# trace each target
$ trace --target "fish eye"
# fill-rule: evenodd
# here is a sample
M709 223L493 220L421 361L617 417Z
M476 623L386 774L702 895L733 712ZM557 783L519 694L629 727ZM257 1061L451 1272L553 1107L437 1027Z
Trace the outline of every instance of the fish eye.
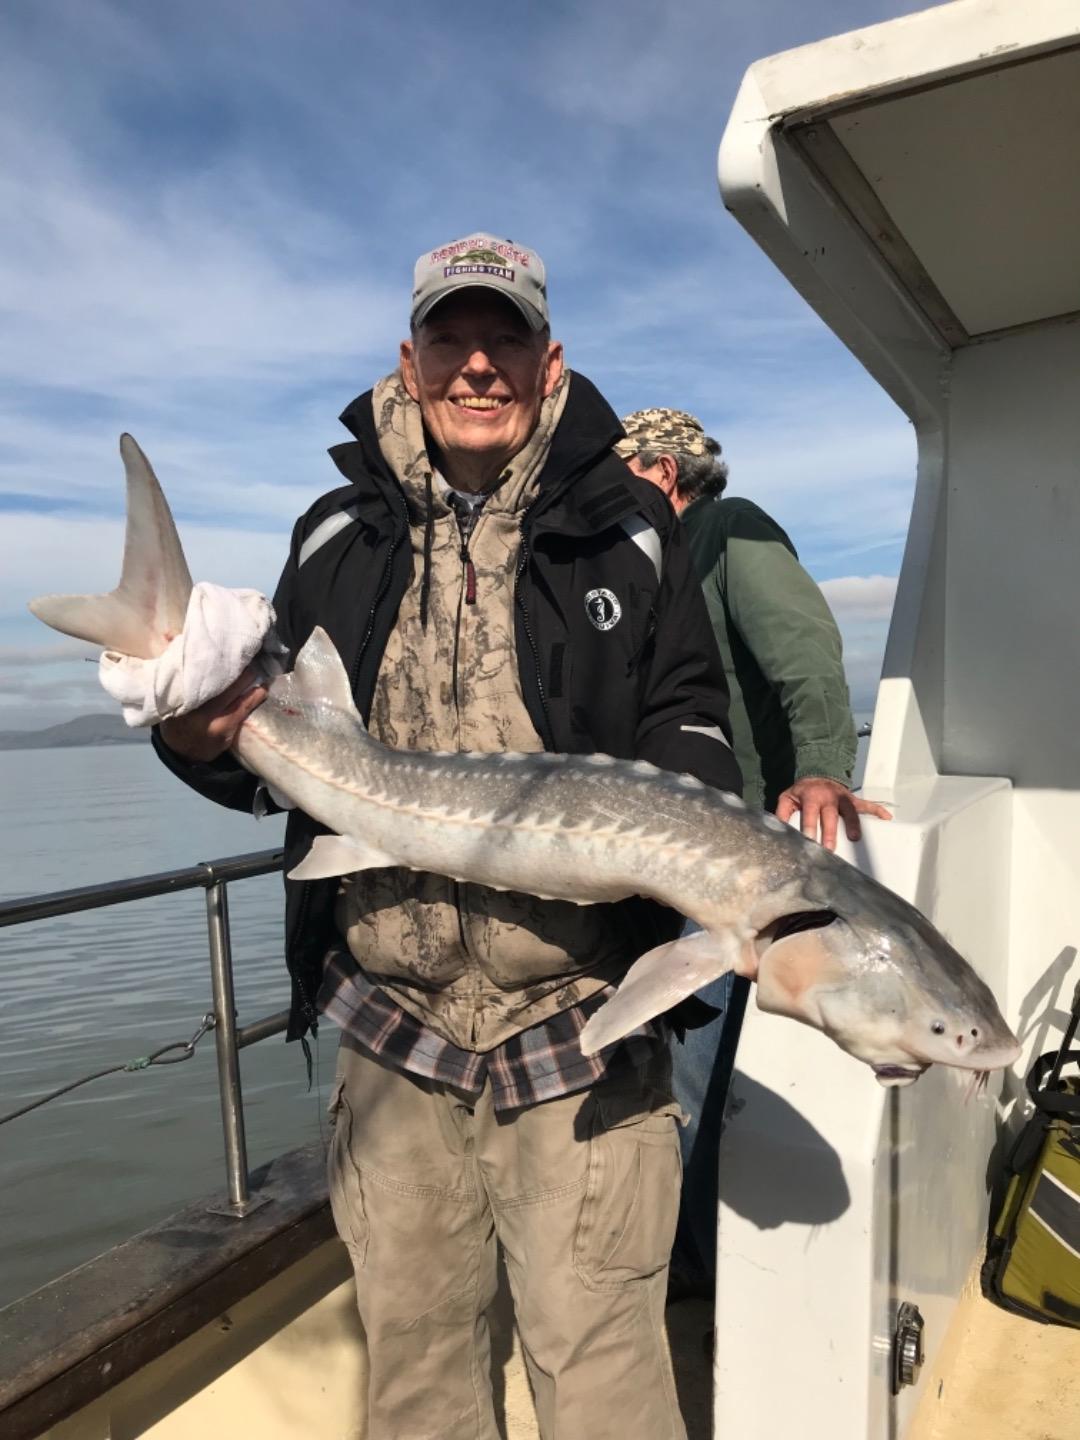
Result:
M938 1035L944 1034L946 1028L944 1023L940 1020L934 1020L931 1025L931 1032Z

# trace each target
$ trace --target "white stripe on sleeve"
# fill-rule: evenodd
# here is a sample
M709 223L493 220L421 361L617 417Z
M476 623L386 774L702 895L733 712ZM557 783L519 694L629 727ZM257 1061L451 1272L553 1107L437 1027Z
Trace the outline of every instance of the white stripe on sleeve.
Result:
M299 552L298 566L302 566L316 551L343 529L358 518L358 510L354 507L347 507L341 511L330 516L316 527L303 543Z
M698 733L719 741L728 749L732 748L719 726L704 726L683 724L680 728L683 732Z
M658 582L662 576L662 554L660 538L655 529L640 515L632 515L620 522L621 527L627 535L643 552L652 563Z

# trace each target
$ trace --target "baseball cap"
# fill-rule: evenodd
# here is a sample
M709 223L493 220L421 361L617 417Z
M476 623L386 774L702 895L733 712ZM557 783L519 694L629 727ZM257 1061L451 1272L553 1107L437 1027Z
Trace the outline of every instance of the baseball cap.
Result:
M643 451L703 456L709 453L705 433L700 421L690 414L679 410L663 408L648 408L627 416L621 421L627 437L614 446L616 453L628 460Z
M549 323L545 267L536 252L503 239L481 232L450 242L420 256L415 266L411 316L412 325L421 325L437 303L451 294L468 287L490 288L502 294L516 306L534 331L542 331Z

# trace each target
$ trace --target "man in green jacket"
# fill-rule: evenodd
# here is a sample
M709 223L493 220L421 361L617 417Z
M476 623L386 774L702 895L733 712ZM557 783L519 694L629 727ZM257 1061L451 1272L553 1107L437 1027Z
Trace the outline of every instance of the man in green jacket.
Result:
M854 795L849 786L857 748L838 628L821 591L803 567L786 532L751 500L721 497L729 474L717 444L692 414L653 407L623 418L626 437L615 448L636 474L662 488L682 520L722 656L730 693L730 723L746 801L788 820L798 811L802 833L834 849L841 817L850 840L859 839L861 813L891 819L885 808ZM711 1294L715 1277L715 1239L719 1143L723 1106L746 998L746 984L726 976L699 994L719 1015L675 1046L675 1090L691 1121L682 1131L684 1178L679 1230L672 1261L672 1299L687 1293Z
M783 529L752 501L739 497L721 499L728 473L718 445L691 414L669 409L648 409L624 418L627 438L616 447L633 471L663 489L683 521L728 677L735 753L744 777L744 799L788 820L798 809L802 831L833 849L840 817L851 840L860 838L859 813L887 816L886 811L853 795L849 787L857 749L838 629L821 591L799 562L795 547Z

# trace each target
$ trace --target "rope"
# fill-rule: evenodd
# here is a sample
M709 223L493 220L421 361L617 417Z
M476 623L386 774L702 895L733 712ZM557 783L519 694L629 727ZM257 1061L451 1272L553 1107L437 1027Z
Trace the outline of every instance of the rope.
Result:
M0 1126L18 1118L88 1083L112 1074L144 1070L153 1066L179 1063L192 1057L197 1045L207 1032L216 1026L216 1016L211 1012L207 1012L189 1041L183 1042L172 1042L147 1055L95 1072L67 1084L9 1113L0 1115Z

